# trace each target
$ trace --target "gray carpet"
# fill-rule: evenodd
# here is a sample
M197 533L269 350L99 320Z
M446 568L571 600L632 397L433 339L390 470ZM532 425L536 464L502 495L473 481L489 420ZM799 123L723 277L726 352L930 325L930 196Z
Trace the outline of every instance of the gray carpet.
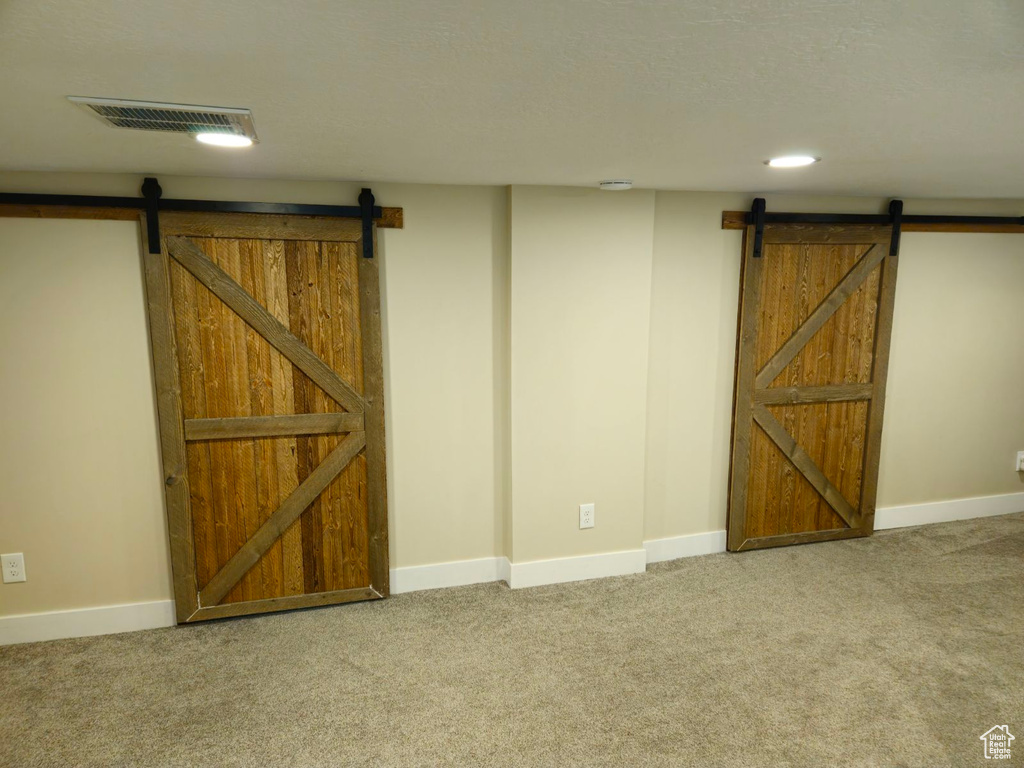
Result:
M387 601L113 636L0 648L0 766L366 766L584 766L985 765L980 734L1001 723L1018 737L1010 766L1024 760L1024 514L878 533L870 539L683 560L652 566L648 574L516 591L495 584L397 596Z

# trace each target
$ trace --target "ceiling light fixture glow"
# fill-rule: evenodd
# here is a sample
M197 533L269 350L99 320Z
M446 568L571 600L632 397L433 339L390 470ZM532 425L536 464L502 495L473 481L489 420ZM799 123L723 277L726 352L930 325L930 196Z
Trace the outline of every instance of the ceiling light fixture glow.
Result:
M791 156L784 156L771 159L765 162L769 166L775 168L792 168L808 166L820 161L820 158L804 155L793 155Z
M196 140L202 143L214 146L238 148L251 146L253 143L249 137L235 134L218 132L201 132L194 135Z
M607 191L622 191L632 189L632 180L618 179L616 180L607 180L599 182L599 189Z

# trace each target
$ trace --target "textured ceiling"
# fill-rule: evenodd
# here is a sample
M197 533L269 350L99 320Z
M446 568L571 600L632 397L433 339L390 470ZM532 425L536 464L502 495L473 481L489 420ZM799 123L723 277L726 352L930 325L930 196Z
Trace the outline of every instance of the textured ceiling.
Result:
M784 191L935 197L1024 197L1024 0L445 0L369 1L193 0L0 0L0 168L452 183L591 185L603 178L632 177L638 186L697 190ZM252 108L262 144L242 152L207 148L181 136L113 130L64 100L68 94ZM768 156L799 151L825 159L810 169L777 171L762 165Z

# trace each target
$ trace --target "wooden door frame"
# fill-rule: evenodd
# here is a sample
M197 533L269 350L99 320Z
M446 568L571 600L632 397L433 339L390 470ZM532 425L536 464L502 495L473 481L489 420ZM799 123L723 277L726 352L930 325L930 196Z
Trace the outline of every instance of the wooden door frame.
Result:
M874 243L763 367L756 371L754 349L757 342L761 279L766 256L753 257L755 225L745 227L741 272L727 520L727 550L736 552L775 546L862 537L873 533L881 439L898 261L898 255L888 252L892 227L825 224L772 224L764 226L763 243ZM870 384L849 384L821 387L767 387L833 314L880 264L881 273ZM756 423L840 517L847 521L849 528L746 538L747 493L750 471L751 431ZM869 400L859 509L854 509L767 409L765 405L789 405L801 403L854 401Z
M273 331L277 320L210 262L189 261L188 236L212 236L265 239L334 240L359 244L363 234L360 220L237 213L167 213L161 213L161 247L159 253L150 253L145 216L141 214L142 251L155 378L177 623L388 597L390 591L386 485L385 428L379 273L375 224L372 231L375 258L358 257L360 321L363 356L363 394L359 396L302 343L282 327L276 348L310 377L349 404L349 414L317 414L282 417L291 421L303 419L334 423L314 427L320 431L346 431L357 427L278 509L278 513L291 501L293 521L309 503L302 503L317 483L306 485L323 466L325 475L338 465L338 472L365 446L367 462L367 489L369 586L235 603L202 605L203 596L197 585L191 502L187 482L185 445L189 432L230 429L233 435L262 430L270 417L225 420L219 419L185 420L183 414L170 285L170 261L173 257L254 328ZM223 575L212 594L222 597L260 558L259 543L249 551L242 550L224 566L211 583ZM276 511L251 540L263 534L261 542L274 534Z

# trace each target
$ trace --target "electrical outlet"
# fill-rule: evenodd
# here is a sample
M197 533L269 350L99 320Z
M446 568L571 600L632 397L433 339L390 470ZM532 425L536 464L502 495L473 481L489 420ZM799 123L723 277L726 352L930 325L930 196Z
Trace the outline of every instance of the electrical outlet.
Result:
M2 575L4 583L26 582L24 559L23 553L0 554L0 561L2 561L3 571Z
M1024 451L1018 451L1016 458L1016 471L1020 472L1024 472Z
M586 504L581 504L579 508L580 519L579 524L580 529L593 528L595 524L595 503L588 503Z

